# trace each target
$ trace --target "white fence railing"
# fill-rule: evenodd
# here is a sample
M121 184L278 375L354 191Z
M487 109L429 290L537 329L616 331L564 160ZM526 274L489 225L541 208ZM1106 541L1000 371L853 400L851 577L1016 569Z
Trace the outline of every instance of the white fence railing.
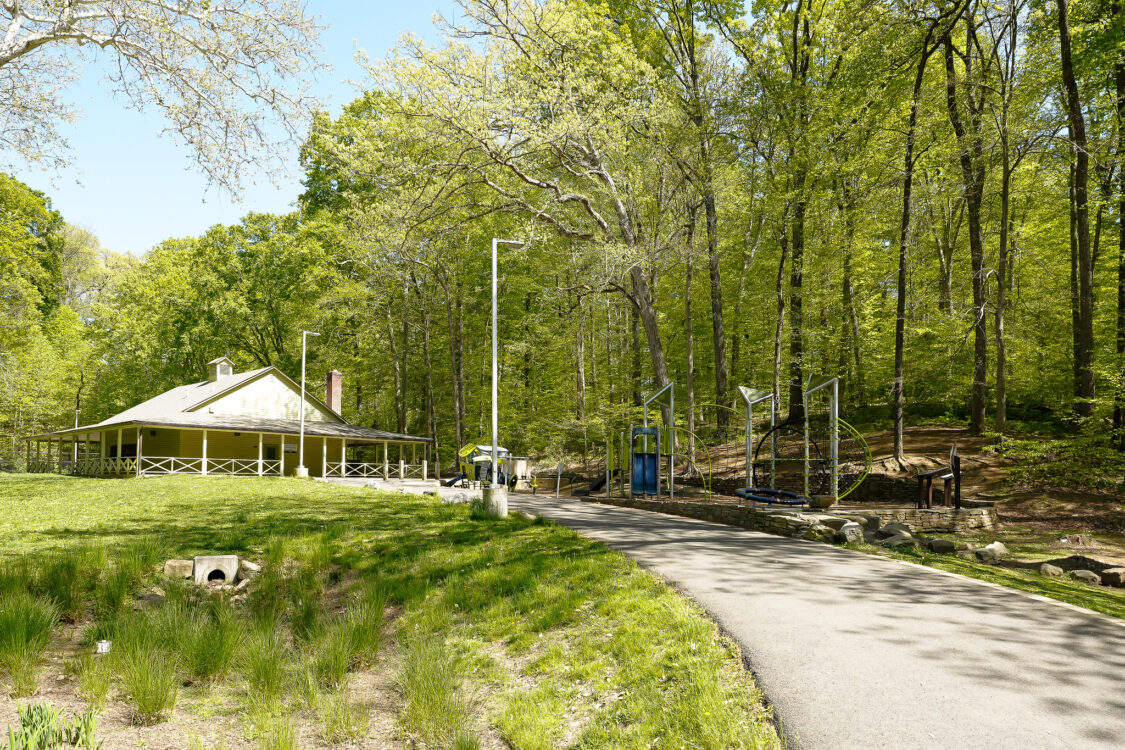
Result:
M204 471L204 458L159 457L144 456L141 460L141 473L145 475L180 474L180 473L246 476L259 476L259 463L257 459L222 459L210 458L206 459L206 471ZM277 476L281 475L281 462L277 460L262 460L261 465L261 475Z
M325 476L329 477L390 479L395 478L404 479L409 478L428 479L428 462L424 460L416 464L411 464L404 462L394 463L330 462L326 464Z

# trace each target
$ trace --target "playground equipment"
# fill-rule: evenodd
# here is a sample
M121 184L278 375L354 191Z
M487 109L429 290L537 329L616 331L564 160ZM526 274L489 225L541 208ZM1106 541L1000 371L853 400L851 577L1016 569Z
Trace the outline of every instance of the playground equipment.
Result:
M835 502L853 492L866 477L871 467L871 449L857 430L838 416L839 380L835 377L811 374L802 395L804 416L779 424L774 420L776 406L771 395L752 389L739 387L747 406L747 427L746 448L748 456L753 446L753 457L748 463L748 486L735 491L737 496L752 502L786 505L805 505L816 496L826 496ZM752 406L766 400L771 401L771 427L757 445L753 445ZM841 466L846 470L847 487L841 492Z
M646 426L640 427L631 427L631 454L632 458L630 491L632 496L645 496L654 495L659 501L661 494L660 480L661 434L659 428ZM650 436L654 438L656 452L648 452L647 441ZM637 437L643 437L643 446L639 451L637 447Z
M444 484L450 487L463 481L492 483L493 464L497 466L496 484L505 485L512 489L526 487L531 480L529 472L529 458L521 456L512 456L509 450L498 446L495 463L493 459L492 446L474 443L462 447L458 454L458 475Z

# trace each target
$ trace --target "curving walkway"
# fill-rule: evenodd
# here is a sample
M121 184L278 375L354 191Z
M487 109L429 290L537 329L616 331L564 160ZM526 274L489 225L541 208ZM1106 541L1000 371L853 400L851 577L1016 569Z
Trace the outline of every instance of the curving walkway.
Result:
M774 706L791 748L842 750L949 748L1119 750L1125 746L1125 622L972 579L824 545L673 516L565 499L510 495L511 508L549 518L622 551L697 600L740 645L768 700Z

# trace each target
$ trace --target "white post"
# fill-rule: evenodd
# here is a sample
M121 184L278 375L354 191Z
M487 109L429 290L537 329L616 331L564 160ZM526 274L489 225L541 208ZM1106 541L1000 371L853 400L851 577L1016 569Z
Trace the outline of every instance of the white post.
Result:
M389 480L389 467L388 444L385 440L383 443L383 477L385 480Z
M492 462L491 485L495 487L498 476L498 356L497 303L498 284L497 277L497 238L493 238L491 248L491 346L492 350L491 373L491 394Z
M327 477L327 438L322 436L322 456L321 477Z
M143 454L143 425L137 425L137 432L136 455L136 476L143 476L142 464Z
M208 451L208 430L204 429L202 432L202 449L201 465L202 467L201 472L205 477L208 473L208 457L207 459Z
M118 471L119 473L123 465L122 460L123 436L123 428L119 427L117 431L117 463Z
M341 438L341 451L340 458L341 470L340 477L347 477L346 464L346 451L347 443L346 438Z
M831 483L831 494L833 498L838 498L838 490L839 486L838 477L838 379L834 378L832 383L830 416L831 420L830 439Z
M399 464L399 479L405 479L405 464L404 460L400 457Z
M258 432L258 438L257 469L257 473L259 477L263 476L263 433Z
M286 443L284 434L279 434L280 441L279 454L279 476L284 476L284 465L285 445Z
M295 474L299 477L308 477L308 471L304 464L305 422L306 401L305 392L306 360L306 345L307 335L319 336L319 333L308 331L302 331L301 385L300 422L299 451L299 459Z
M423 459L422 464L422 479L424 480L428 479L428 461L425 459Z

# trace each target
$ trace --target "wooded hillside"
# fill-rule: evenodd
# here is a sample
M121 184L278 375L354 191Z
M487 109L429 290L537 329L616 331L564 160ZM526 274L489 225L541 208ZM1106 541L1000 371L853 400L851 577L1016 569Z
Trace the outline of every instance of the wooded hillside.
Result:
M961 420L977 432L1006 432L1016 420L1082 431L1094 441L1122 440L1125 422L1125 11L1116 0L897 2L466 0L436 48L407 36L387 60L370 63L368 90L337 117L318 116L301 155L306 189L291 216L254 215L194 238L168 239L138 261L84 250L43 197L0 175L0 257L6 310L0 336L0 427L6 438L73 423L77 396L83 422L95 421L174 385L202 379L206 361L224 354L244 368L274 364L298 376L302 328L322 332L309 352L310 381L332 366L344 372L346 417L359 424L438 437L440 463L487 431L489 368L489 248L493 236L525 242L500 249L501 440L515 451L554 456L581 451L635 420L640 396L674 380L689 429L704 435L731 429L738 384L775 390L786 410L800 409L800 385L811 372L841 375L849 410L902 424L904 413Z

